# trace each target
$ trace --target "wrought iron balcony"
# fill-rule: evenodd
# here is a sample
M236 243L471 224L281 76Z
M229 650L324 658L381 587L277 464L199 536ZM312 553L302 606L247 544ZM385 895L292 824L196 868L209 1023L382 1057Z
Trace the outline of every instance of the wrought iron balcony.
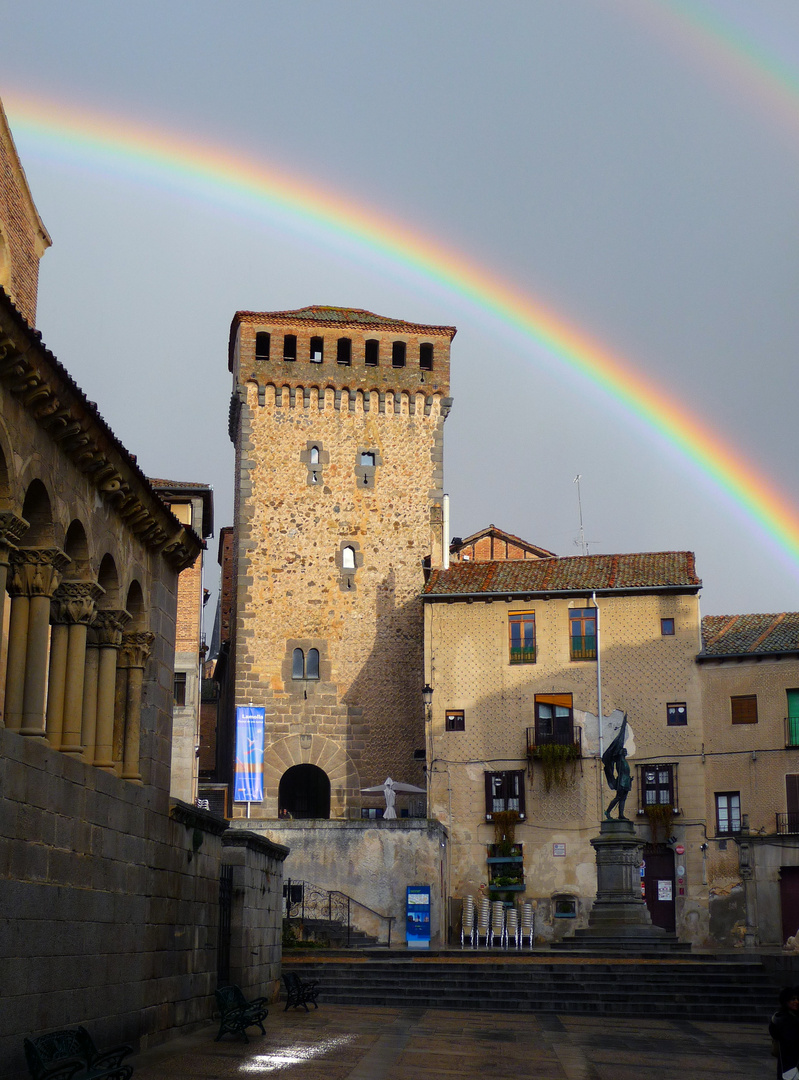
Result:
M570 639L570 650L571 659L576 660L595 660L597 655L597 639L595 635L572 635Z
M536 659L536 652L535 647L515 647L511 646L509 662L512 664L528 664L535 663Z
M574 747L573 755L576 759L582 756L581 741L582 729L572 724L570 731L550 734L539 734L537 737L535 727L527 727L527 758L535 757L542 746L551 745Z
M785 835L786 834L799 834L799 812L790 812L786 813L776 813L776 828L777 834Z

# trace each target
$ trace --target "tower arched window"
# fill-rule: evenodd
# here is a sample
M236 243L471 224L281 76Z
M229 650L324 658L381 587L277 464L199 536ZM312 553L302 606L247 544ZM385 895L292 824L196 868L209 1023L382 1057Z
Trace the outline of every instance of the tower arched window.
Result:
M298 648L293 650L292 661L292 680L302 680L305 676L305 657L302 649Z
M308 680L319 680L319 651L313 648L308 651L306 662L306 666L305 675Z
M419 347L419 362L421 370L431 371L433 368L433 344L429 343L421 343Z
M405 367L406 359L406 343L403 341L394 341L392 344L392 367L397 368L401 368Z
M310 339L310 350L309 354L311 363L322 363L323 359L324 345L324 339L319 336L315 336Z
M365 362L366 366L378 366L379 362L379 339L370 339L365 341Z
M337 342L337 363L344 365L351 365L351 339L347 338L339 338Z
M284 335L283 350L283 357L284 361L296 361L297 353L297 339L296 335L290 334Z
M310 449L310 464L319 464L319 448L316 446L312 446Z
M360 465L365 466L375 466L375 454L372 452L362 452L360 455Z
M255 340L255 359L259 361L268 361L270 357L270 343L271 337L268 332L257 332Z
M342 568L346 570L349 569L355 570L355 549L351 546L345 546L342 551Z

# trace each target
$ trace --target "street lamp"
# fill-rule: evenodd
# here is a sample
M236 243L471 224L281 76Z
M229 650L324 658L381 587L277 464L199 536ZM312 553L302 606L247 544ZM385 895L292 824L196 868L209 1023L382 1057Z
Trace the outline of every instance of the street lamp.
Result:
M422 694L426 712L426 716L429 720L433 694L433 689L427 682L423 688Z

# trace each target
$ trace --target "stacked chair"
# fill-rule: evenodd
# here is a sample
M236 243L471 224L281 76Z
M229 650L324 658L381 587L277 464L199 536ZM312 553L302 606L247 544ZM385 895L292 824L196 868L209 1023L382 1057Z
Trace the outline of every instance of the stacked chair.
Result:
M487 896L481 896L480 898L478 914L477 943L479 947L480 934L484 933L484 943L487 948L490 930L491 902Z
M503 901L493 901L491 904L491 918L490 939L491 947L493 947L495 937L500 937L500 947L505 947L506 943L505 914L505 909Z
M476 913L474 899L470 894L463 898L462 905L461 936L461 944L463 949L466 937L468 937L470 947L474 947L474 940L476 932L475 917Z
M515 906L507 909L506 915L505 938L505 947L519 949L520 945L520 937L518 912Z
M522 948L524 945L524 935L527 934L528 938L528 947L532 950L534 942L534 926L535 908L532 900L523 900L521 907L521 921L520 936Z

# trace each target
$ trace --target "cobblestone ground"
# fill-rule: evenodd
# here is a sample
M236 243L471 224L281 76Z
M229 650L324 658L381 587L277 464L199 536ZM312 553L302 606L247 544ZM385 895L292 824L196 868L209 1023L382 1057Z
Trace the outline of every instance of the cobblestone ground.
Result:
M402 1008L368 1008L322 1005L318 1010L285 1012L278 1003L265 1021L266 1037L254 1029L248 1044L228 1038L215 1043L216 1025L137 1057L134 1080L251 1080L272 1075L278 1080L474 1080L517 1080L529 1077L538 1080L768 1080L776 1074L765 1025L573 1017L551 1014L523 1015Z

